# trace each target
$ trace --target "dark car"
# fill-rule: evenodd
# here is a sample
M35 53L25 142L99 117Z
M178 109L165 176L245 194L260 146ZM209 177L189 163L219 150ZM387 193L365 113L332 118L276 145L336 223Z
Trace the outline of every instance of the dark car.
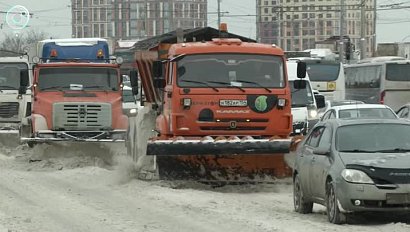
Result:
M349 213L365 211L371 212L380 211L400 211L410 214L410 122L404 120L386 119L351 120L333 119L318 123L298 146L293 170L294 190L294 209L300 213L311 213L314 202L326 206L329 222L337 224L344 223Z

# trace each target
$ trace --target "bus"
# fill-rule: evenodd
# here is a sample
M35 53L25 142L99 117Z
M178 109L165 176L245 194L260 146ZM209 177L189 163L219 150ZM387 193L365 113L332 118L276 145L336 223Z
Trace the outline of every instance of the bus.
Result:
M309 76L313 89L318 91L321 95L325 96L325 99L331 101L340 101L345 100L345 83L344 68L342 63L336 60L328 60L317 57L294 57L287 60L292 61L299 60L305 62L307 65L307 72Z
M341 62L329 60L306 59L303 61L307 63L307 72L309 76L312 86L316 90L318 90L320 94L324 95L326 100L334 101L338 101L345 100L345 78L343 65Z
M400 106L410 102L410 60L402 59L383 59L377 56L374 60L368 59L368 61L355 64L345 65L346 85L346 98L350 100L358 100L367 103L378 103L387 105L394 110L398 110Z

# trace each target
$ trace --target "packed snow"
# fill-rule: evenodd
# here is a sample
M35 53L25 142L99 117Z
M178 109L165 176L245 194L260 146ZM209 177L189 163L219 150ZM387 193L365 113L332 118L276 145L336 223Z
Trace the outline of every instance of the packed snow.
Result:
M85 145L79 146L68 145L59 147L42 145L33 149L23 146L11 149L1 148L0 159L0 232L51 231L145 231L149 232L172 231L239 231L306 231L365 231L374 232L381 231L410 232L410 220L405 217L393 217L384 215L361 217L349 224L339 226L328 223L324 207L315 206L313 214L301 215L293 212L292 189L291 180L283 180L273 185L252 185L226 186L217 188L194 182L144 181L137 179L136 167L130 158L124 155L125 148L118 146L109 151L104 147L88 145L84 153Z

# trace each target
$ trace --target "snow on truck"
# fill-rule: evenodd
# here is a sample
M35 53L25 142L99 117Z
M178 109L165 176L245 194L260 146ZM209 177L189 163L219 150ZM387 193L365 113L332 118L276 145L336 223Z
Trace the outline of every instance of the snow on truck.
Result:
M32 102L32 111L30 127L26 128L22 140L30 144L61 141L90 142L124 142L127 126L127 118L122 111L122 88L121 77L118 63L114 63L109 58L108 47L103 39L60 39L39 41L37 53L42 56L36 62L33 69Z
M291 96L286 69L286 61L283 50L274 45L261 44L249 39L211 28L202 28L184 32L184 36L167 36L141 41L143 45L148 43L151 47L141 47L136 56L139 74L146 98L145 106L153 109L145 111L146 117L139 113L140 118L156 117L155 122L139 123L138 134L129 141L131 156L141 165L152 165L150 171L156 172L160 178L205 180L244 181L257 181L267 177L281 177L289 174L289 169L284 161L284 154L289 152L292 142L290 135L292 131ZM131 83L137 93L137 72L131 72ZM300 62L298 69L298 76L303 78L306 73L304 63ZM306 86L296 85L300 89Z
M28 59L24 56L20 57L0 57L0 140L3 145L9 145L13 146L18 144L19 140L19 134L23 123L27 121L26 119L31 113L31 96L30 91L26 90L31 82L31 73L29 70L29 66Z

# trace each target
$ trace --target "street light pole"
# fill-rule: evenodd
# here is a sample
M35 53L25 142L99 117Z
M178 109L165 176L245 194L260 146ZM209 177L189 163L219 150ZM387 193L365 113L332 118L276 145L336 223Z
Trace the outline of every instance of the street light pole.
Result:
M365 46L366 42L365 37L365 26L366 22L365 13L365 0L362 0L360 5L361 13L361 18L360 22L361 26L360 31L360 59L362 59L366 58L366 51Z
M220 6L221 0L217 0L218 8L217 12L218 14L218 18L217 22L218 22L217 28L219 28L221 23L221 13Z

